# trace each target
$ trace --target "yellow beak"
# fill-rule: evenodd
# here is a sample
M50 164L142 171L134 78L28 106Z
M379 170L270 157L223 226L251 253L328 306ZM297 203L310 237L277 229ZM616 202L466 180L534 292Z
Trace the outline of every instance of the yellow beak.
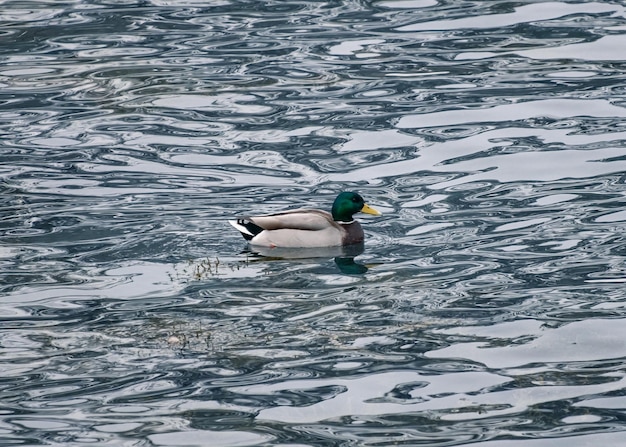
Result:
M378 216L382 215L382 213L366 204L365 203L363 207L360 211L360 212L373 215Z

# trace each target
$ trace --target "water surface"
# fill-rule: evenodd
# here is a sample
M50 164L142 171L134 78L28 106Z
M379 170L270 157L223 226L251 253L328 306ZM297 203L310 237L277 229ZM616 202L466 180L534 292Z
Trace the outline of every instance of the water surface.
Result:
M624 6L618 2L532 2L406 0L329 2L155 1L8 1L0 12L0 210L0 439L3 445L228 446L240 445L359 446L405 445L510 447L617 445L626 441L624 256L626 141ZM384 216L361 218L367 237L362 254L319 253L296 259L255 254L225 221L238 213L265 213L298 206L329 208L338 190L357 190Z

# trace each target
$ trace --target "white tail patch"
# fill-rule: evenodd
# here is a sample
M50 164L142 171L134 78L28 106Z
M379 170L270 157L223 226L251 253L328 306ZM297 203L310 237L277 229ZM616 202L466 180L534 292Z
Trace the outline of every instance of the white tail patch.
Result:
M240 232L248 235L254 237L255 235L250 232L246 227L238 223L237 221L233 220L229 220L228 222L236 229Z

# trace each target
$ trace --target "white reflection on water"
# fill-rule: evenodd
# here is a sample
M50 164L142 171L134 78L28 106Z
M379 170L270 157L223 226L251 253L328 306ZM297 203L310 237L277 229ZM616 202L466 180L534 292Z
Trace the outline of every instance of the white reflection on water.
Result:
M319 403L305 407L280 406L259 411L258 419L297 423L307 423L351 415L369 415L403 413L417 411L441 409L460 408L478 404L466 393L476 393L508 382L512 379L494 374L474 372L448 374L440 376L431 376L409 371L394 371L351 378L308 380L298 380L272 385L239 387L234 390L243 394L258 394L271 393L283 390L311 390L322 387L333 386L342 387L345 391ZM418 390L411 392L410 398L397 401L388 395L398 385L413 385Z
M490 368L511 368L534 364L548 364L568 361L579 362L605 360L626 357L626 341L623 336L624 319L597 319L569 323L555 329L543 328L541 322L534 320L526 320L497 324L487 327L468 327L434 331L449 334L470 335L476 337L492 337L500 342L505 339L511 339L506 347L492 346L487 342L458 343L442 349L429 352L425 355L431 358L462 358L481 363ZM530 342L514 344L514 340L522 337L532 337Z
M222 431L200 430L186 430L184 431L172 432L149 435L148 438L152 444L159 446L197 446L204 447L209 445L212 447L226 447L243 446L266 445L275 438L268 435L263 436L255 433L242 431Z
M411 114L404 115L397 123L397 128L419 128L487 123L512 122L544 117L555 119L563 119L590 116L595 117L622 118L626 117L626 108L613 104L609 100L597 99L567 99L549 99L532 101L518 102L491 107L474 109L454 110L417 115ZM626 132L586 135L575 132L575 128L571 129L526 129L526 131L538 132L540 136L547 130L556 131L560 138L569 138L583 142L598 141L604 141L602 134L613 139L624 138ZM514 129L508 128L509 134ZM499 129L500 133L505 129Z
M419 151L415 158L389 163L382 167L378 166L355 169L349 173L331 175L327 177L335 181L345 180L362 181L398 176L406 176L419 171L468 173L462 177L429 185L430 189L444 189L454 185L487 180L493 180L504 183L518 181L551 181L567 178L584 178L626 171L626 160L619 159L623 154L623 147L611 147L591 150L587 147L582 146L578 149L536 150L521 152L505 150L513 146L516 139L531 136L545 137L545 144L567 144L568 138L576 142L577 136L568 136L568 132L563 130L535 130L511 128L507 131L495 130L475 136L444 143L434 144ZM498 149L501 154L493 155L490 150ZM608 138L613 139L612 134L606 134ZM471 159L470 154L476 155Z
M594 61L621 61L624 59L622 50L626 45L626 36L622 35L604 36L593 42L578 43L550 48L545 48L510 52L462 52L456 58L456 60L463 60L482 59L499 56L513 54L534 59L580 59Z
M76 284L69 287L54 285L45 288L37 287L31 288L23 286L18 293L0 298L0 302L10 302L31 303L40 302L52 307L76 307L75 302L82 299L108 299L143 298L175 293L177 289L177 285L171 281L173 271L171 265L152 263L141 263L137 262L129 265L116 267L103 272L96 270L82 274L85 284Z
M358 416L431 411L445 411L440 417L444 420L459 420L485 418L501 415L522 412L535 405L580 396L619 390L626 385L626 378L622 375L606 375L606 383L591 385L565 386L535 386L531 388L496 391L492 389L511 382L513 378L485 372L450 373L440 376L432 376L406 371L396 371L351 378L311 380L295 380L274 385L239 387L233 390L243 394L263 394L286 390L301 391L331 386L342 387L344 391L319 403L303 407L279 406L259 411L258 419L294 423L309 423L353 415ZM408 397L401 399L391 397L392 390L398 386L413 388Z
M375 149L379 149L409 146L414 146L423 144L423 138L404 134L397 130L390 129L381 131L347 131L346 136L350 141L336 145L338 152L365 151L369 151Z
M222 111L235 114L257 114L268 113L272 111L272 107L264 106L252 103L259 98L253 95L231 94L222 94L214 96L208 95L190 95L166 96L154 99L150 99L150 105L161 107L180 109L188 109L198 111Z
M451 30L478 28L495 28L536 21L549 20L573 14L619 12L624 9L619 6L600 3L596 2L578 3L552 2L538 2L533 4L518 6L512 13L498 14L490 14L451 20L432 21L399 27L399 31Z
M394 9L404 9L421 8L425 8L430 6L434 6L438 4L437 0L386 0L378 3L378 5L384 7Z
M526 447L594 447L599 445L606 446L618 446L624 443L624 433L599 433L601 434L581 435L574 437L570 437L543 439L524 439L523 441L517 440L500 440L472 443L472 447L519 447L521 442Z

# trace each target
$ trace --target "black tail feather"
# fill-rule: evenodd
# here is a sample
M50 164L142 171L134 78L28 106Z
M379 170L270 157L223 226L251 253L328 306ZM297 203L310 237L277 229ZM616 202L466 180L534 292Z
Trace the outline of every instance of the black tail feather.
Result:
M252 235L244 233L242 233L243 237L247 240L249 241L250 240L255 236L265 230L261 227L248 220L242 219L237 219L237 223L242 226L246 228Z

